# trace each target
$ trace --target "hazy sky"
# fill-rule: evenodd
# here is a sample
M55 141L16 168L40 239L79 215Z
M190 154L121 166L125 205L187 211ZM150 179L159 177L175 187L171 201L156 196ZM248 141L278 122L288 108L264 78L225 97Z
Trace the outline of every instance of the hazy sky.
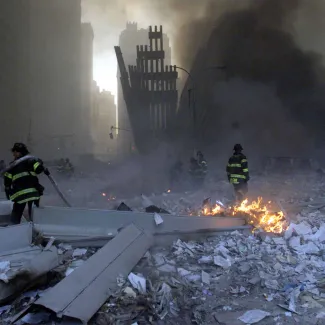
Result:
M114 46L118 45L119 37L120 33L125 29L127 21L137 21L139 28L147 28L150 23L143 13L144 11L140 9L125 10L123 1L118 0L114 1L106 0L82 0L83 10L83 21L91 22L95 33L94 48L94 79L101 89L110 90L116 97L117 91L117 80L116 76L117 72L117 64L114 50Z

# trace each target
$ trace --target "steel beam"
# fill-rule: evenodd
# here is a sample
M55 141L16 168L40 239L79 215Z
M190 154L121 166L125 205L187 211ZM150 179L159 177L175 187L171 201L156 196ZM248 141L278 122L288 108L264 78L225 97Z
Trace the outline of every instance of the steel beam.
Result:
M96 210L72 208L50 207L35 209L33 218L35 229L40 232L46 237L53 236L59 240L67 241L80 240L87 240L87 238L111 238L122 228L133 223L145 231L154 235L178 235L194 233L211 232L231 230L235 228L244 226L245 222L244 218L227 217L216 217L206 216L202 217L184 216L162 215L164 222L158 226L155 223L153 214L149 213L122 211Z
M143 256L152 244L152 238L148 236L134 225L132 224L121 231L117 236L68 276L47 292L39 299L35 303L53 311L60 317L65 316L81 320L85 325L104 303L107 299L117 288L116 278L121 274L125 277L131 272L133 268Z

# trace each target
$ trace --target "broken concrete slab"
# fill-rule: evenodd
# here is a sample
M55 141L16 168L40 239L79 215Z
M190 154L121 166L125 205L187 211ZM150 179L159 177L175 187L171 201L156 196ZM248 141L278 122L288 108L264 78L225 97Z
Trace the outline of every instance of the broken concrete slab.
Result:
M40 305L55 312L59 318L65 316L81 320L85 325L98 310L112 293L112 292L118 288L117 279L120 274L127 276L133 268L150 247L153 242L152 238L146 234L133 224L130 224L124 229L113 239L72 273L51 289L35 302L35 305Z
M234 227L241 227L245 225L245 221L243 218L202 216L203 217L163 215L164 222L158 226L155 223L153 214L138 212L133 212L109 210L97 210L73 208L49 207L39 209L34 209L34 228L46 237L53 236L60 240L81 236L85 239L88 237L97 237L114 236L117 231L131 223L135 224L149 233L156 235L188 234L190 233L223 231L230 230L234 230Z
M10 251L26 247L32 244L33 227L32 223L26 223L22 224L16 225L0 228L0 253L3 252Z

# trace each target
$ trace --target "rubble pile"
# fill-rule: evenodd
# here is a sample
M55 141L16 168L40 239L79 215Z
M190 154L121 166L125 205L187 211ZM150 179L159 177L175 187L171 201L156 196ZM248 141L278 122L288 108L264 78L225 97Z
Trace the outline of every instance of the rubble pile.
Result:
M130 321L144 321L182 319L199 324L215 324L217 320L222 324L231 325L256 323L251 320L269 318L260 324L282 324L286 323L325 324L325 285L324 278L325 262L323 258L323 252L325 245L325 224L318 228L305 223L292 224L283 236L272 236L262 233L256 236L244 234L237 231L200 242L184 242L180 240L176 241L171 250L154 248L146 257L146 264L140 267L147 272L147 276L139 275L147 280L146 294L137 286L126 280L118 295L110 299L101 312L108 311L113 325L123 314L123 319L128 316Z
M201 241L175 241L171 248L161 247L152 247L128 276L119 275L116 279L117 289L108 299L90 323L95 324L145 324L157 322L157 324L178 324L182 319L183 323L237 325L261 322L261 324L325 324L325 262L323 253L325 246L325 223L320 213L316 213L313 219L303 211L298 217L299 223L292 223L282 236L260 232L253 234L236 231L202 239ZM57 249L61 259L61 265L53 270L59 274L58 281L63 277L68 277L90 257L97 253L96 249L75 249L65 244L58 244ZM44 291L40 290L25 293L13 303L0 308L2 324L8 324L19 311L32 303L51 288ZM38 308L33 308L28 314L23 316L17 323L24 324L40 324L54 318L50 313ZM7 280L8 264L2 256L0 278Z

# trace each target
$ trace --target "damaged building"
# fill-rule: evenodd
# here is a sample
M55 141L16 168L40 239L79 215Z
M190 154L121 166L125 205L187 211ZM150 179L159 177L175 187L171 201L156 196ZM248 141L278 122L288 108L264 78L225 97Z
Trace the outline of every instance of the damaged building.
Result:
M120 73L120 81L127 110L137 149L142 153L150 151L160 141L166 139L172 136L177 107L178 94L176 84L178 75L175 66L165 65L165 59L164 40L162 26L158 29L156 25L154 28L150 27L148 33L149 45L136 45L136 61L134 65L129 65L127 70L123 55L123 48L119 46L115 47L116 54Z

